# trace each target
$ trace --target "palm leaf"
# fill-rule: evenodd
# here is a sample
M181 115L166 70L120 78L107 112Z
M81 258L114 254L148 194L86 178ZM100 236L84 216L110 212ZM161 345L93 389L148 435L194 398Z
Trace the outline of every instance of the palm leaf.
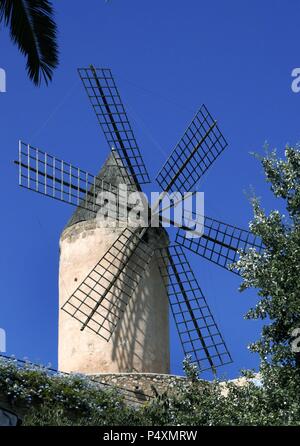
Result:
M17 45L19 49L27 58L27 70L29 78L33 81L35 85L40 85L42 79L47 83L51 80L53 75L53 71L58 64L58 52L56 38L57 31L55 23L53 19L53 9L51 3L47 0L0 0L0 22L4 22L5 25L10 27L10 36L13 42Z

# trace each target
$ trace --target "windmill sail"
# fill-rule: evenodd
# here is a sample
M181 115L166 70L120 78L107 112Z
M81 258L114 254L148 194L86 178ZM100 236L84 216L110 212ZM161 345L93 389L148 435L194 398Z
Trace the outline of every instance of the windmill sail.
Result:
M154 248L151 247L141 239L141 233L133 229L125 228L113 244L64 304L61 308L82 324L81 331L87 327L106 340L109 341L123 313L154 253Z
M160 271L167 289L171 308L185 355L190 355L193 362L197 363L201 371L215 368L232 362L231 356L227 349L226 345L209 308L205 298L193 273L181 246L174 245L168 248L159 250L159 263Z
M19 185L25 188L41 194L88 210L95 213L100 209L97 203L97 196L100 191L104 191L112 193L117 196L118 188L112 184L77 167L69 163L20 141L19 144L19 154L18 161L14 161L19 167Z
M201 237L193 238L188 238L185 230L179 228L176 235L176 242L182 246L197 254L222 267L228 269L229 265L237 261L239 257L238 251L241 250L245 251L251 248L255 248L260 253L264 248L263 244L260 238L248 231L205 216L204 219L204 233ZM235 270L230 270L236 273L239 273Z
M110 149L114 148L118 153L129 174L133 179L136 185L149 183L150 179L139 149L115 82L110 69L98 68L91 66L88 68L80 68L78 71L89 98L105 137L109 145Z
M119 189L118 185L113 183L102 176L102 171L96 176L54 156L21 141L20 140L18 161L15 161L19 168L19 185L25 188L51 198L62 201L77 207L77 213L81 213L79 217L86 216L88 212L94 219L96 214L105 216L106 211L106 207L99 198L99 193L113 194L116 209L110 208L110 216L114 215L116 220L124 217L126 210L123 205L123 198L122 194L127 193ZM128 191L132 191L136 190L129 175L124 170L124 166L116 153L113 150L106 163L111 163L111 168L118 172L120 176L122 184L126 185ZM129 204L128 209L132 208Z
M181 139L176 146L157 176L156 179L163 191L179 191L181 190L188 191L192 190L201 177L227 146L227 142L218 127L205 105L202 105Z

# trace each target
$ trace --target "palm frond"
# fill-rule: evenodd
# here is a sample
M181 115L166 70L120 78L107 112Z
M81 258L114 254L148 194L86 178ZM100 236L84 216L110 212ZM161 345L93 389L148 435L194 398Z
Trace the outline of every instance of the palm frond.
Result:
M50 1L46 0L0 0L0 21L10 28L10 35L13 42L17 45L19 49L27 58L27 64L26 66L29 78L33 81L35 85L40 85L42 78L48 84L53 75L53 70L58 66L57 31L56 25L53 19L53 9Z

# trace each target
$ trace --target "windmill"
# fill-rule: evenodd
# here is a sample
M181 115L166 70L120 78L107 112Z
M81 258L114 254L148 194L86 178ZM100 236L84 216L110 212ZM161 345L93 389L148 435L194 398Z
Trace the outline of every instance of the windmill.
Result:
M19 146L19 185L52 198L72 204L77 208L61 237L60 284L59 362L62 370L89 372L110 371L169 372L169 340L168 301L172 312L185 356L189 354L202 371L230 363L232 359L186 256L187 249L225 268L238 259L238 250L253 247L260 251L263 247L260 240L247 231L205 216L203 235L199 238L188 238L189 225L176 228L176 239L172 243L163 227L163 217L159 212L160 228L140 227L96 228L95 217L103 205L97 199L99 192L110 192L120 201L120 184L126 184L131 191L142 191L142 185L151 182L111 71L91 66L78 70L86 91L109 146L112 152L98 175L93 175L51 155L22 142ZM196 184L227 146L226 140L206 107L202 105L155 179L163 194L180 190L195 192ZM177 226L175 220L170 220L171 225Z

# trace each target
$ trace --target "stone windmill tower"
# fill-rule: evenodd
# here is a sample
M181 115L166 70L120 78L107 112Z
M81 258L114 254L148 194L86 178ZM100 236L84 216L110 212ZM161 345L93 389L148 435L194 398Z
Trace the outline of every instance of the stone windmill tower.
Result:
M22 142L19 146L19 182L21 186L47 196L76 206L76 211L61 234L60 244L59 297L59 370L95 374L100 373L133 372L169 373L169 307L172 313L183 350L201 370L213 370L232 361L231 356L185 254L184 248L226 269L238 259L239 251L252 247L259 251L263 250L262 241L247 231L201 214L195 216L201 220L201 233L191 238L195 222L193 218L185 220L180 225L169 215L168 226L176 227L175 239L171 244L164 228L165 214L153 206L149 216L159 218L157 227L147 225L142 228L118 225L103 226L96 217L100 208L97 198L100 192L111 192L119 201L120 195L119 185L126 184L130 190L141 192L141 185L151 182L110 69L97 69L92 66L78 70L102 130L112 152L100 172L95 176L51 155ZM228 145L206 106L202 105L156 177L163 196L180 191L194 194L196 184ZM116 213L116 218L109 221L119 220L120 215Z
M127 305L127 296L120 291L120 298L126 308L115 307L116 312L124 313L112 335L107 331L109 340L103 338L91 330L78 331L78 321L61 309L69 298L97 263L114 244L124 229L124 227L109 225L105 228L95 217L95 213L79 206L62 233L60 240L59 301L59 369L68 372L79 372L93 374L104 372L114 373L119 372L142 372L169 373L169 333L168 296L159 270L156 255L152 256L146 272L133 293ZM115 153L111 153L97 177L117 187L121 184L130 184L130 180ZM153 228L147 241L150 246L158 247L163 238L165 245L167 241L167 236L164 230ZM103 305L102 312L109 319L106 307L112 304L112 294ZM119 255L113 262L121 262Z

